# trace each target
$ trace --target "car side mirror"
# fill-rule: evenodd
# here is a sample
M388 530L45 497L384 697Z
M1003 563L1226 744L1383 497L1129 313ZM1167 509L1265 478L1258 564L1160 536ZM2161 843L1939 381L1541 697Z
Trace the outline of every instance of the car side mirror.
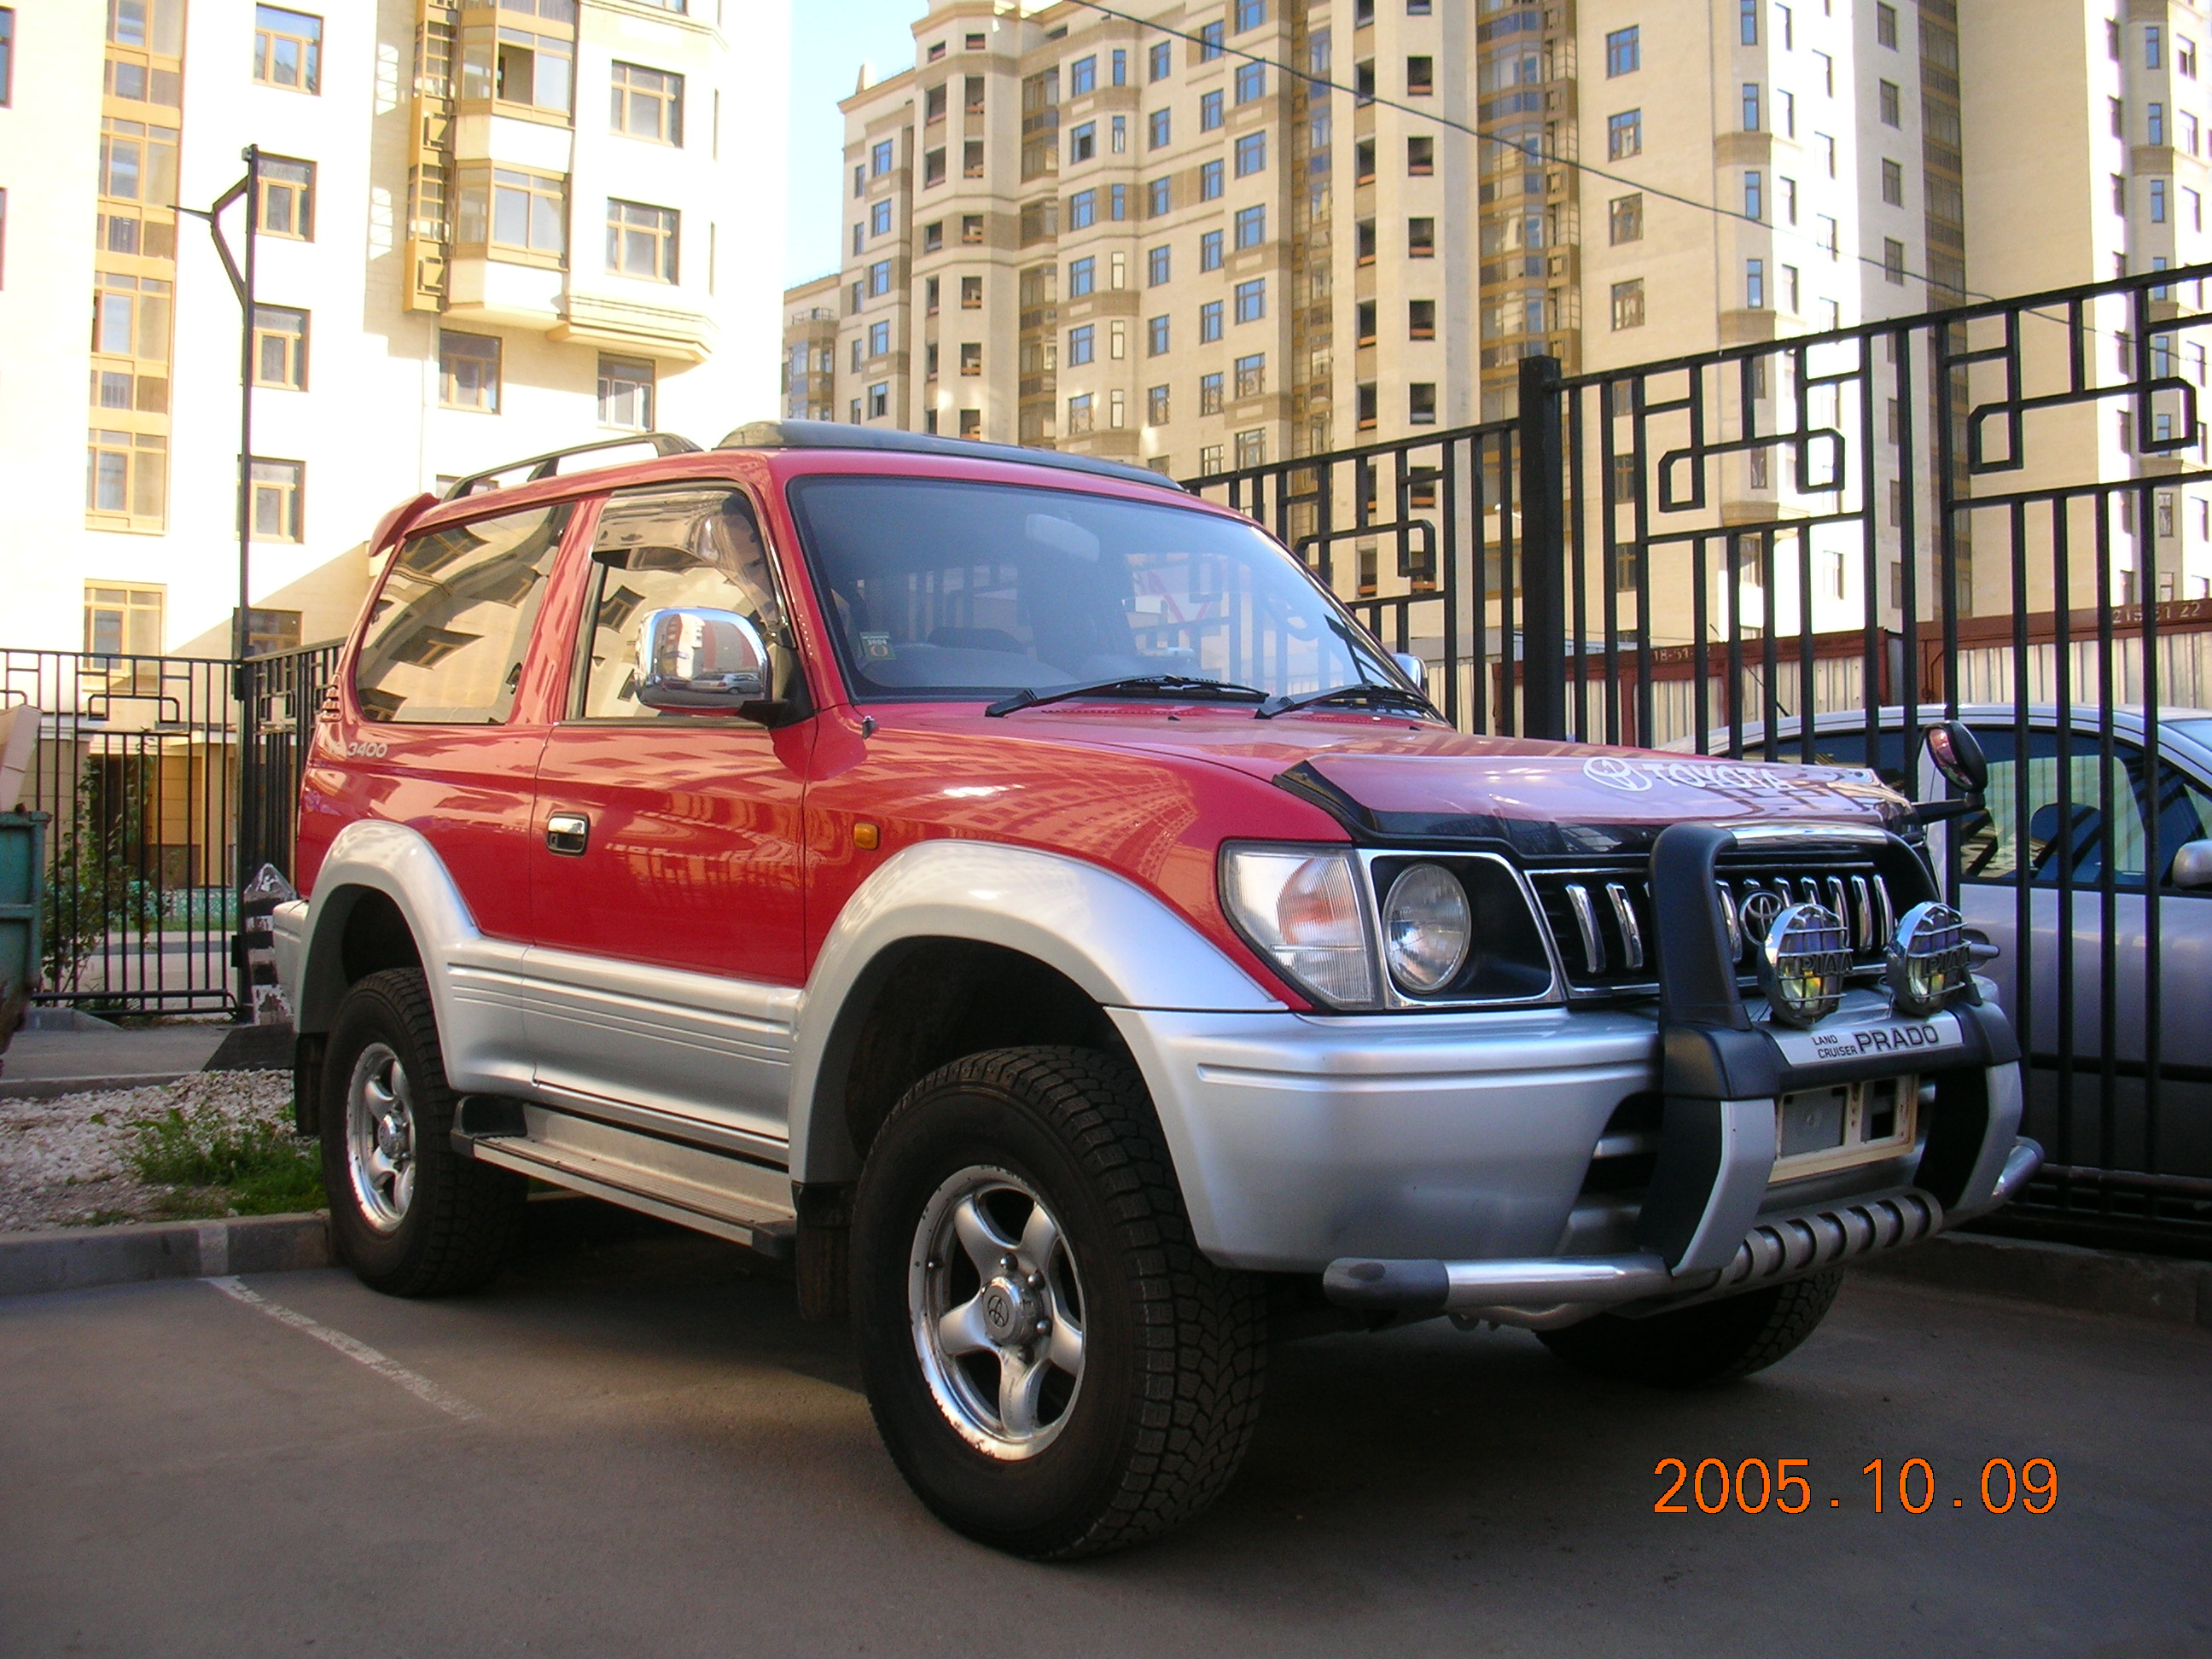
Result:
M1982 810L1989 766L1984 751L1972 730L1960 721L1947 720L1928 729L1923 744L1929 761L1943 778L1966 797L1961 800L1923 803L1913 808L1913 819L1923 824L1963 817Z
M2170 881L2174 887L2184 889L2212 888L2212 839L2203 839L2185 843L2176 851L2171 868Z
M1978 797L1985 791L1988 779L1988 765L1984 753L1972 730L1961 722L1949 720L1929 729L1924 740L1929 757L1941 775L1964 794Z
M636 698L642 706L665 712L737 714L769 700L771 674L766 645L755 624L733 611L675 607L651 611L640 623L637 637Z
M1393 653L1392 659L1414 686L1426 692L1427 687L1426 674L1427 665L1425 660L1418 655L1406 653Z

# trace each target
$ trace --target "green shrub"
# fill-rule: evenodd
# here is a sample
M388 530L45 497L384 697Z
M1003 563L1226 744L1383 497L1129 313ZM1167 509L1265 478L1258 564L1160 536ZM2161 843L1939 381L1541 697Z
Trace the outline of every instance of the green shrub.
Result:
M161 1117L137 1121L125 1156L141 1180L150 1184L191 1189L169 1207L208 1214L259 1215L316 1210L325 1203L315 1143L295 1136L287 1123L268 1117L234 1118L204 1102L187 1109L173 1106Z

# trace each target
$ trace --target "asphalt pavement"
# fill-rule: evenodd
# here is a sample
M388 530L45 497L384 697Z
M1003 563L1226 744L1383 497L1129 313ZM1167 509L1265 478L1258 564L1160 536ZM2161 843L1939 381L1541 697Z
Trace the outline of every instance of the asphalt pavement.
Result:
M1226 1498L1198 1524L1152 1548L1068 1567L1003 1559L946 1532L908 1494L874 1437L845 1333L797 1321L788 1291L718 1243L651 1238L555 1251L476 1297L416 1304L380 1297L336 1270L131 1285L0 1302L0 1655L1330 1655L2069 1656L2142 1659L2212 1655L2212 1334L1855 1278L1816 1336L1781 1367L1725 1392L1674 1396L1578 1377L1522 1333L1461 1334L1439 1322L1381 1337L1333 1337L1275 1350L1259 1442ZM1667 1515L1668 1459L1761 1485L1759 1468L1807 1478L1753 1513L1685 1485ZM2001 1456L2037 1487L2054 1471L2054 1502L2022 1490L2002 1515L1984 1504L1984 1466Z

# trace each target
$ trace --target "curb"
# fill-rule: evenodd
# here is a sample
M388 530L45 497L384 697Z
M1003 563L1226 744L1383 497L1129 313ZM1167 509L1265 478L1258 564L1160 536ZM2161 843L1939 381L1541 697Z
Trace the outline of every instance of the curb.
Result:
M194 1072L166 1073L100 1077L33 1079L0 1083L0 1100L47 1100L76 1094L125 1091L174 1083L200 1073Z
M1861 1272L1927 1285L2022 1300L2055 1308L2138 1318L2166 1324L2212 1329L2212 1262L2127 1254L2063 1243L1967 1234L1943 1234L1917 1245L1860 1264Z
M279 1272L326 1267L331 1260L326 1217L315 1213L54 1230L0 1236L0 1297L151 1280Z

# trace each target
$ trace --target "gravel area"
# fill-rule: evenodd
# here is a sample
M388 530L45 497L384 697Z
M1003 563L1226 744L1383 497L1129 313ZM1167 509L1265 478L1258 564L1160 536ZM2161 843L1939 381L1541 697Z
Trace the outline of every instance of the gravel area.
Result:
M187 1111L207 1105L235 1121L289 1117L291 1080L288 1073L203 1073L170 1085L64 1096L46 1100L0 1101L0 1233L61 1225L113 1223L160 1218L174 1189L143 1184L136 1178L125 1155L135 1124L159 1118L173 1107Z

